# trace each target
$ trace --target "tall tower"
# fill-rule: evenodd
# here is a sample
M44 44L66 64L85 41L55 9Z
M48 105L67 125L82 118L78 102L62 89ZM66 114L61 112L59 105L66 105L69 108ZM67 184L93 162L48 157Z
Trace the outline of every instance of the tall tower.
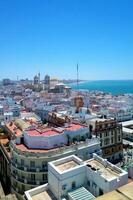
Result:
M39 83L40 81L40 73L39 71L38 75Z
M79 67L77 62L77 89L80 89L78 88L79 84Z
M48 75L47 74L44 78L44 89L49 90L50 88L50 76Z

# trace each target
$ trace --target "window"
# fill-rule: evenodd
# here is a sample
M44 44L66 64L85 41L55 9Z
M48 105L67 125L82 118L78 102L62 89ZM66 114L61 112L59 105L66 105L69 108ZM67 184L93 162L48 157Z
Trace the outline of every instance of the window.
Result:
M30 161L30 166L31 168L35 168L35 162L34 161Z
M99 129L102 129L102 125L101 126L100 124Z
M63 185L62 186L62 190L66 190L66 186L68 185L65 184Z
M17 158L14 159L14 160L17 165Z
M47 163L43 161L42 164L42 170L43 168L46 172L48 170L47 167Z
M43 178L42 176L44 182L45 181L47 180L47 174L43 174Z
M118 141L121 141L121 136L119 134L118 139Z
M114 138L112 136L111 141L111 143L114 143Z
M21 159L21 166L24 166L24 161L25 160Z
M35 180L35 174L31 174L31 180Z
M110 142L110 140L108 138L104 140L104 145L108 145Z
M87 184L90 188L90 181L88 179Z
M108 136L108 132L105 132L104 135L104 137L107 137Z
M76 183L74 182L76 181L72 182L72 189L75 189L76 187Z

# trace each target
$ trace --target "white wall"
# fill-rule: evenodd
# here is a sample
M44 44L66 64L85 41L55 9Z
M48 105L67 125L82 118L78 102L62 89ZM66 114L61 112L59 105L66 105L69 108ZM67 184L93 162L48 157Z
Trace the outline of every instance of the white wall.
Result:
M60 200L62 196L67 195L65 194L69 193L67 192L72 190L72 182L76 181L75 182L76 184L76 188L84 185L86 181L86 167L87 166L83 165L77 167L62 173L61 174L56 171L50 166L49 165L48 172L48 178L49 186L52 192L53 192L56 197L56 198ZM62 186L66 186L65 190L63 190Z
M90 170L92 169L88 167L86 168L87 170L87 178L90 182L90 187L88 187L90 192L95 196L99 196L99 188L103 190L103 193L106 193L114 190L123 185L127 184L128 180L128 175L127 173L123 174L122 173L119 179L119 176L117 180L117 178L115 178L111 180L111 177L110 180L106 180L102 175L101 176L97 170L97 172L92 170ZM93 184L94 183L96 184Z
M67 144L68 140L66 136L63 134L61 134L53 136L45 137L41 135L39 136L33 136L35 137L28 135L26 132L24 135L24 141L27 147L28 146L29 148L36 149L48 149L55 148L57 145L57 147L62 145L60 144Z

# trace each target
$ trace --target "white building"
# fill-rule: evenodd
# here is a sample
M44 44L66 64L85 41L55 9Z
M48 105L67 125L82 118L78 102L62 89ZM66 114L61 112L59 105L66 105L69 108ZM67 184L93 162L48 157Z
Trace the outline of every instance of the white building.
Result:
M39 200L42 198L43 200L52 199L56 199L60 200L64 199L73 200L81 200L79 199L85 200L94 199L94 195L96 197L113 190L121 186L126 184L128 181L128 173L123 170L119 168L98 156L94 154L93 158L87 161L84 161L73 155L54 161L50 162L48 165L48 183L31 190L25 192L26 198L28 200Z
M14 119L13 114L13 112L5 112L4 115L4 122L7 123L13 120Z
M87 165L87 182L88 188L91 193L96 196L99 196L103 194L114 190L123 185L127 184L128 180L128 173L125 171L112 164L105 159L102 158L96 155L94 155L93 159L86 161Z
M86 107L84 107L80 108L79 112L76 112L76 107L71 107L69 111L68 110L68 115L75 120L79 121L80 122L84 121L85 122L88 124L89 122L89 120L97 118L97 115L91 114L90 110Z
M40 185L47 183L47 163L54 160L75 154L84 160L92 158L93 153L101 154L100 145L100 141L96 138L88 139L84 137L85 140L83 140L83 136L79 137L79 134L84 135L88 132L88 128L82 125L72 124L72 126L68 126L63 132L56 129L50 130L44 127L44 129L40 128L25 130L23 135L10 143L11 153L11 187L13 192L21 199L25 191ZM68 143L67 133L71 135L69 139L77 134L78 141Z
M125 139L133 142L133 120L129 120L131 121L122 122L122 124L123 138Z

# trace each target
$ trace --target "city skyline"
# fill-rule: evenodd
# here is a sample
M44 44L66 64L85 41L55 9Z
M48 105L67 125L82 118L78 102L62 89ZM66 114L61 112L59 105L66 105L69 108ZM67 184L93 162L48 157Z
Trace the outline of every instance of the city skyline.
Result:
M27 0L20 1L14 0L13 1L5 0L0 2L0 25L1 29L0 34L0 67L1 71L0 75L0 79L9 77L11 79L17 79L17 75L21 79L26 78L33 79L34 75L40 72L42 76L48 74L53 77L57 77L61 79L76 79L76 65L79 64L79 79L90 80L106 80L133 79L133 61L132 57L133 51L133 38L132 40L133 30L132 26L133 16L132 10L133 2L130 0L126 1L122 0L113 1L97 0L93 1L69 0L47 0L43 1Z

